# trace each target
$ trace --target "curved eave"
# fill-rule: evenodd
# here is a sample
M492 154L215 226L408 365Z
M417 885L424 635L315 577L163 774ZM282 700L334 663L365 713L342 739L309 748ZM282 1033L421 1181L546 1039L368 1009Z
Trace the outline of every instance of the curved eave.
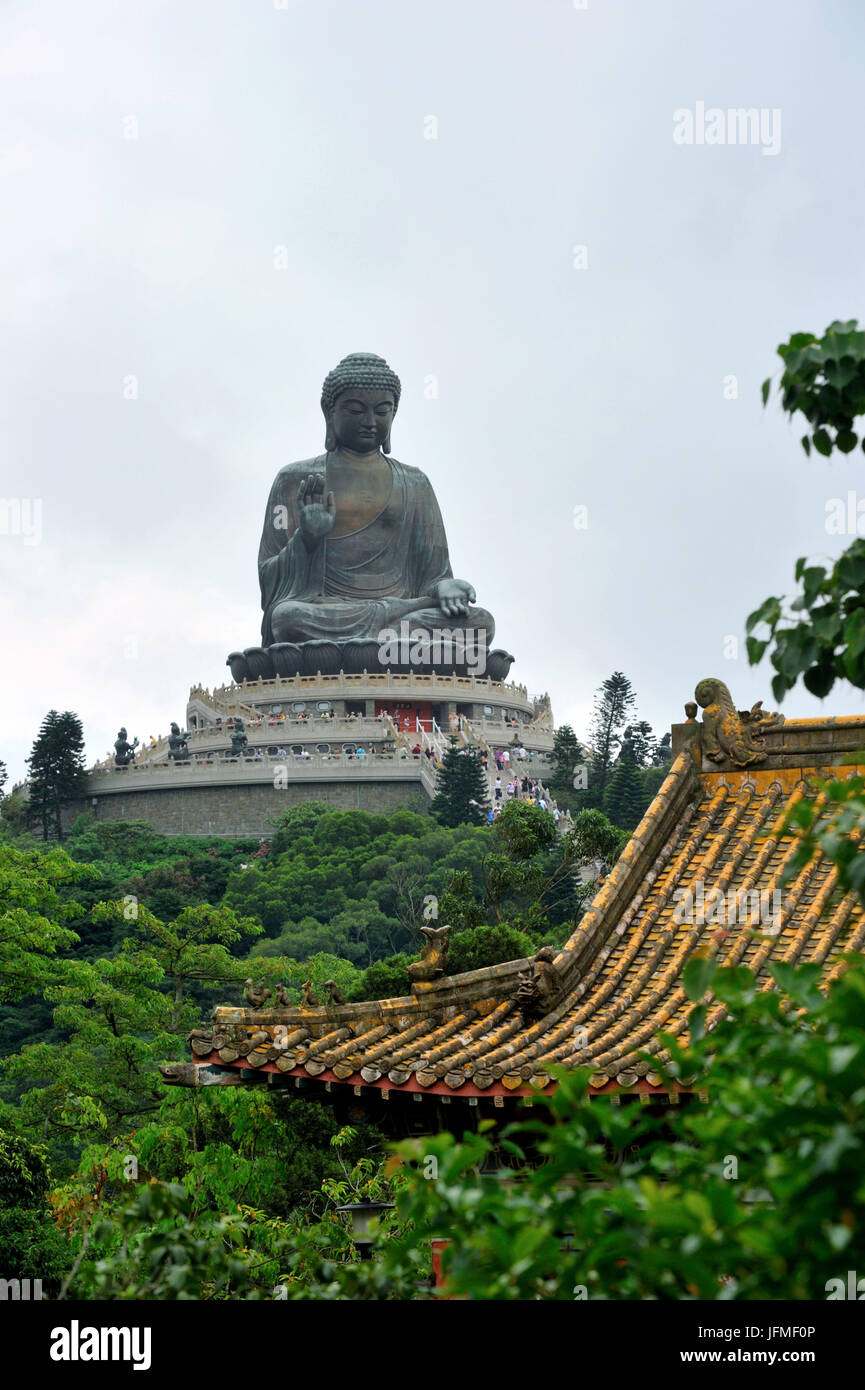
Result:
M200 1082L188 1063L175 1067L174 1083L194 1085L264 1073L380 1092L479 1099L532 1098L551 1091L555 1067L589 1070L592 1094L627 1091L649 1096L670 1094L663 1082L669 1059L664 1033L686 1044L692 1003L682 987L682 971L696 951L722 965L744 965L754 972L758 991L773 989L772 964L819 964L824 986L842 970L844 952L865 950L865 915L858 898L839 889L834 865L818 855L788 883L784 872L797 848L786 823L798 800L817 796L811 781L865 743L865 718L791 722L766 737L775 741L762 767L742 769L701 764L698 742L690 736L615 867L555 960L542 1000L526 1003L519 984L531 962L522 959L414 986L410 996L363 1003L282 1010L217 1007L211 1028L191 1034L192 1051L213 1073ZM725 917L680 916L681 897L698 891L723 897ZM725 1015L724 1006L709 995L706 1027L711 1030Z
M394 1094L442 1097L467 1101L496 1098L503 1100L527 1099L542 1100L556 1090L555 1078L540 1075L527 1082L513 1078L492 1081L481 1088L470 1079L461 1080L458 1085L449 1084L442 1078L423 1086L413 1074L402 1080L395 1080L386 1075L376 1080L366 1080L359 1071L346 1076L339 1076L329 1068L310 1072L301 1064L287 1070L270 1061L253 1066L244 1058L231 1063L222 1062L217 1051L197 1059L198 1066L225 1073L227 1078L239 1073L245 1083L272 1076L288 1083L300 1081L317 1083L329 1091L335 1086L352 1089L357 1092L376 1091L387 1097ZM597 1077L592 1080L590 1094L597 1095L626 1092L650 1099L692 1094L693 1086L667 1085L654 1085L642 1077L625 1087L614 1079Z

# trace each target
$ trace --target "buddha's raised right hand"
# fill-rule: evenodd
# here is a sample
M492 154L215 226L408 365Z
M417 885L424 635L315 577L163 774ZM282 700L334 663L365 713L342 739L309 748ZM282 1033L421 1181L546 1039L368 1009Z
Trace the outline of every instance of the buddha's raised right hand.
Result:
M299 516L299 527L307 548L314 548L333 528L336 511L334 495L331 491L325 495L325 478L320 474L310 474L300 484L297 497Z

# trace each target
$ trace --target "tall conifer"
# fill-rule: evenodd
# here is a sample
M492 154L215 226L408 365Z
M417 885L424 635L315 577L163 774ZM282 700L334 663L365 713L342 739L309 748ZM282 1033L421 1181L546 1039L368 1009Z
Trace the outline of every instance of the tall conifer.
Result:
M437 774L436 795L431 804L431 813L440 824L452 828L461 824L483 824L486 820L489 808L486 776L477 751L471 748L460 749L455 738L451 739Z
M61 812L63 804L84 796L87 775L83 757L84 739L81 722L74 713L51 710L45 718L27 762L30 769L29 787L31 819L38 819L42 826L43 836L47 840L54 833L58 839L63 839Z

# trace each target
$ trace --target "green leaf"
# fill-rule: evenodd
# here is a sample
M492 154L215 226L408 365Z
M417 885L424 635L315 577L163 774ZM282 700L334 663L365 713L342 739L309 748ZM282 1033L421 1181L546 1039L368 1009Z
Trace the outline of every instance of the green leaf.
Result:
M769 971L781 990L788 994L794 1001L811 1010L821 1009L823 1002L823 997L815 985L821 974L820 965L810 964L799 967L785 961L770 961L768 965Z
M842 619L837 607L828 604L816 609L812 609L810 614L812 626L815 634L822 645L833 645L839 640L842 629Z
M760 622L766 622L772 629L780 619L782 611L780 598L768 597L759 608L750 614L746 621L746 633L751 633Z
M764 408L768 401L771 389L771 378L767 378L762 384L761 389L762 401Z
M859 656L865 648L865 609L860 608L851 613L844 624L844 640L847 645L850 657L855 658Z
M835 680L835 674L830 666L819 665L811 668L803 674L803 682L806 689L816 697L822 699L826 697L833 687Z
M713 981L713 993L717 999L735 1008L741 1008L754 995L754 972L744 966L720 967Z
M755 665L759 663L769 643L768 639L764 640L760 640L752 636L746 637L746 645L749 663L751 665Z
M826 570L819 566L812 566L805 568L801 577L804 583L805 598L809 608L820 591L826 577Z
M852 358L846 357L837 363L833 360L826 362L825 373L826 379L835 389L842 390L856 377L858 368L856 363Z
M791 688L791 684L780 674L773 677L771 684L774 699L780 704L783 700L787 690Z
M828 457L832 451L832 442L826 430L820 427L813 435L813 442L814 446L821 455Z
M855 448L858 441L856 433L851 430L839 431L836 437L836 445L844 454L848 454Z
M683 987L688 998L695 1002L699 1002L708 988L717 968L716 960L712 957L700 955L693 955L688 961L683 971L682 980Z
M817 340L814 334L807 332L800 332L792 335L787 345L780 346L777 350L779 355L783 356L790 350L798 350L816 343Z
M865 587L865 550L860 542L855 542L839 559L835 567L835 576L838 582L846 589L858 591Z
M688 1017L688 1023L689 1039L692 1046L705 1037L706 1006L703 1004L698 1004L690 1013Z
M801 623L796 628L786 630L778 635L776 647L770 658L776 670L788 679L791 687L801 673L817 660L819 649L815 638L809 627Z

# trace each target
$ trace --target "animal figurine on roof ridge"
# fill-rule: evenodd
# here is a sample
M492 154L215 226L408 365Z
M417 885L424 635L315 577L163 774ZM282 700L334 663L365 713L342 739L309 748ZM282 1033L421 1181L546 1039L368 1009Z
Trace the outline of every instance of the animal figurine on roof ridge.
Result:
M718 678L707 678L699 682L695 690L695 699L704 712L702 723L702 751L709 760L720 763L726 759L741 767L764 761L767 755L761 738L766 732L779 728L785 720L781 713L763 713L761 701L756 702L749 711L736 711L728 686Z

